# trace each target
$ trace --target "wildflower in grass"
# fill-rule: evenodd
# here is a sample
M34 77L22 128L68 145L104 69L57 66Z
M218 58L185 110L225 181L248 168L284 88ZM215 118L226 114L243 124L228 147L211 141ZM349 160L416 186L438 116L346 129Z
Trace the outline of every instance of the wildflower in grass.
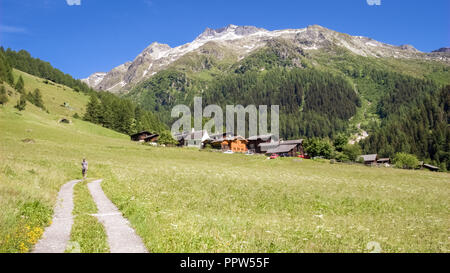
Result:
M29 249L28 248L22 241L19 245L19 250L21 253L25 253L28 252Z
M43 229L40 227L34 227L32 230L29 226L28 228L27 237L27 242L34 245L35 244L36 244L38 240L41 236L43 233Z

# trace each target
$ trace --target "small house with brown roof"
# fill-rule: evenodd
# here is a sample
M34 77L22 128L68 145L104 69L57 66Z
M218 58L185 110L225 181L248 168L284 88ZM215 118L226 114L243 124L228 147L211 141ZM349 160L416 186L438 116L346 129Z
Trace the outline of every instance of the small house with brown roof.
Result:
M248 150L253 152L256 153L261 153L261 148L259 145L263 143L269 143L273 142L273 134L268 134L266 135L262 135L252 136L247 139L248 142L247 147L248 145Z
M157 142L159 135L158 134L154 134L148 131L143 131L138 133L137 133L130 136L130 137L132 141L147 142Z
M268 148L265 153L268 154L274 154L283 155L291 157L294 157L300 154L300 155L304 155L303 148L303 139L298 139L300 140L288 140L277 142L276 145L272 146L266 145L263 145L263 149L267 146Z

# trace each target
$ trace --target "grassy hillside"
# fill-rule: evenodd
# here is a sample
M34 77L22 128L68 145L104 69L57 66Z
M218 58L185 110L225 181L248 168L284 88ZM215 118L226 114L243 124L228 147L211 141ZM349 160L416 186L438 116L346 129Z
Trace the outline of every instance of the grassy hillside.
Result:
M151 252L367 252L366 246L370 242L378 242L384 252L450 252L448 230L450 226L449 208L450 174L333 164L308 160L296 161L291 159L267 160L262 156L231 155L187 149L151 147L130 142L128 136L76 119L70 124L61 124L57 122L61 115L71 115L58 108L59 103L67 100L74 108L83 109L83 104L70 90L40 83L38 79L23 74L26 88L35 83L42 91L49 114L28 104L26 110L20 112L13 108L14 99L0 109L0 233L0 252L27 252L42 233L43 228L49 224L57 193L61 185L70 180L81 177L80 162L84 156L89 162L89 177L104 178L103 190L130 221ZM72 238L79 243L83 251L106 251L101 227L92 218L82 215L94 212L83 184L75 189L75 214L81 216L80 222L74 224ZM99 246L92 246L87 238L99 238ZM83 233L91 225L98 236Z
M80 116L84 115L89 98L85 93L74 91L72 88L40 78L34 76L18 70L14 69L13 74L16 79L20 76L23 78L27 92L31 92L37 88L42 92L44 102L46 108L51 114L55 114L70 117L76 113ZM68 106L63 106L65 102Z

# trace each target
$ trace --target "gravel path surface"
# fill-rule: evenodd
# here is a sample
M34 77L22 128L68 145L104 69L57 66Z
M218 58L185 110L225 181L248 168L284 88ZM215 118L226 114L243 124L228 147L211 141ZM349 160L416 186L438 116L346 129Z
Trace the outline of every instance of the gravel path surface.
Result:
M62 253L65 251L70 238L71 229L73 224L73 220L72 211L74 206L73 201L73 186L82 180L73 180L63 185L58 193L57 202L54 210L54 214L51 225L46 228L42 237L34 247L32 253Z
M102 190L101 185L102 180L97 180L88 184L89 190L98 209L98 213L93 215L102 223L105 228L111 253L146 253L148 252L141 239L130 225L127 219L125 219L117 208L107 197Z

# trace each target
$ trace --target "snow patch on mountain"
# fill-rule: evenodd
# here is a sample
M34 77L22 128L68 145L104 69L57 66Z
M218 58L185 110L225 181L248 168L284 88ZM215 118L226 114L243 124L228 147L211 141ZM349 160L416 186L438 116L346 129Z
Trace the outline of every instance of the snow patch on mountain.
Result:
M132 61L119 66L106 73L95 73L83 81L95 89L106 90L113 92L118 92L129 89L139 82L150 77L179 59L184 55L198 50L208 43L214 43L221 47L229 49L236 54L240 60L255 50L266 45L268 41L275 39L283 39L288 40L303 50L317 50L325 47L338 46L345 48L360 56L406 58L428 57L410 45L396 46L385 44L363 36L352 36L334 31L317 25L310 26L300 29L290 29L269 31L265 29L252 26L238 26L232 24L219 29L208 28L191 42L172 48L168 45L154 42L146 48ZM436 58L446 58L441 56L430 56Z

